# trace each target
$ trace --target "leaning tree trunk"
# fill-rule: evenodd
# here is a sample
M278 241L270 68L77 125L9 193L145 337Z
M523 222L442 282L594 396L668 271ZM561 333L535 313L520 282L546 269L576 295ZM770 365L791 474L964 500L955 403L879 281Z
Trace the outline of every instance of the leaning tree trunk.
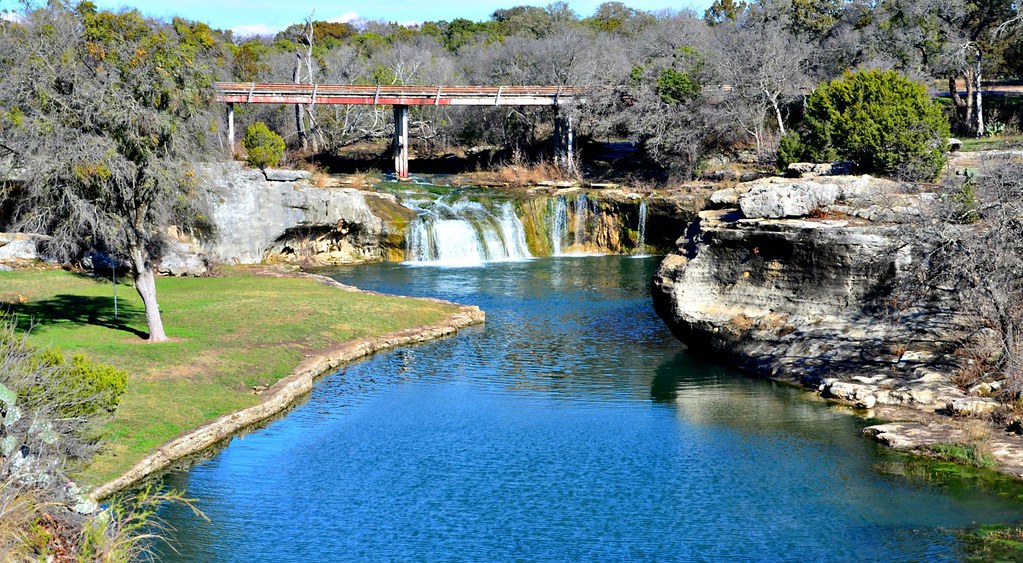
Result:
M304 152L308 150L308 140L304 124L303 111L304 113L303 104L295 104L295 123L298 138ZM296 53L296 67L294 73L294 84L301 84L302 57L301 53Z
M966 91L966 110L963 125L963 133L972 134L975 121L975 105L976 99L974 93L974 83L972 70L968 69L962 72Z
M975 101L974 105L975 109L975 129L974 133L977 138L983 137L984 133L984 124L982 94L982 55L978 49L974 77L975 82L974 89Z
M771 104L774 111L779 131L779 136L784 137L786 133L781 108L779 103L778 96L772 96L771 93L766 90L764 92Z
M133 279L135 287L143 301L148 324L149 342L164 342L169 340L164 330L163 324L156 297L155 278L153 267L146 258L141 248L134 247L130 249Z

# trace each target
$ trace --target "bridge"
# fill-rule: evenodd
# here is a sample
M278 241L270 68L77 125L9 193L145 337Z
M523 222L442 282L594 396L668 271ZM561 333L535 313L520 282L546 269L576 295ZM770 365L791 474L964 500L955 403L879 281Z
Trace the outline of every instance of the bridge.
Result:
M396 173L399 179L409 179L408 156L409 139L408 112L410 106L552 106L556 108L566 105L583 102L583 89L575 87L547 86L445 86L437 85L421 86L373 86L321 84L259 83L216 83L217 100L227 103L229 141L232 148L235 140L234 103L326 105L389 105L393 107L394 123L394 140L393 145ZM573 136L571 116L558 111L555 118L555 156L568 167L572 167Z

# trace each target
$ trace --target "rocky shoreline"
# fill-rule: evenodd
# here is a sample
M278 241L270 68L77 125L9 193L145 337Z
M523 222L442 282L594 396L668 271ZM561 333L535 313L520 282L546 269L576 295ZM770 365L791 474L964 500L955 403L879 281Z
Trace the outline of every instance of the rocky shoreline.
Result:
M345 364L383 350L433 340L454 334L463 328L485 322L485 313L476 306L459 306L459 311L439 323L395 332L372 338L359 338L308 358L295 368L292 373L262 392L260 402L254 406L222 416L196 429L187 432L163 444L120 476L93 489L88 496L96 502L163 473L177 461L189 458L227 441L245 429L269 419L287 409L313 389L315 380ZM291 272L267 271L267 275L309 277L344 291L363 291L323 276ZM441 300L429 300L435 302L452 304Z
M1002 472L1023 478L1023 438L990 422L991 414L1003 407L994 398L1000 381L982 382L962 390L952 378L959 360L953 354L964 332L984 336L957 317L955 295L934 295L912 308L883 307L885 284L893 283L913 259L912 250L899 237L937 196L926 187L861 176L838 176L810 178L769 178L740 183L710 195L711 207L701 212L674 252L665 258L653 281L654 306L673 332L688 347L755 374L807 387L826 399L852 406L867 417L890 422L866 428L863 434L895 449L926 454L932 446L978 441L975 430L967 437L963 421L985 425L983 444Z

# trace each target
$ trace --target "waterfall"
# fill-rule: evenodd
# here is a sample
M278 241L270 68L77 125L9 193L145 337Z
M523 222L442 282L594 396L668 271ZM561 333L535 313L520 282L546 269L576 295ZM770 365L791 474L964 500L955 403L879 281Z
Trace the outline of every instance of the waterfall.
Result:
M645 251L648 208L646 200L641 200L639 205L638 216L638 238L636 248L641 253Z
M568 232L568 207L566 198L563 196L559 196L552 201L555 210L550 214L551 220L550 230L552 255L557 256L562 254L564 245Z
M449 203L441 199L431 202L421 202L420 213L409 225L407 233L407 247L406 258L407 262L449 266L477 266L489 261L523 260L532 257L527 245L524 225L516 214L512 203L504 202L491 207L463 198Z
M424 188L415 185L403 184L393 189L402 205L416 212L416 216L406 225L405 261L410 264L457 266L478 266L488 262L526 260L540 255L565 256L587 256L604 253L644 253L648 247L648 202L634 195L627 203L605 205L600 194L589 194L580 190L540 195L435 186Z
M581 193L575 201L574 234L574 244L580 245L585 242L587 224L589 213L589 200L586 193Z

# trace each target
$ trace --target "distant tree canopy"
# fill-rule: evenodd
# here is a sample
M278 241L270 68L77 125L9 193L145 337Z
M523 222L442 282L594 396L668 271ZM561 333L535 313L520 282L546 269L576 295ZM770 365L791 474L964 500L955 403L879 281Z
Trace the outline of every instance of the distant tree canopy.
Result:
M133 23L128 13L101 12L86 1L73 11L67 4L53 3L84 18L111 22L124 39L109 43L110 31L93 24L79 51L99 61L98 71L106 71L112 62L101 58L133 43L151 60L162 37L182 44L181 61L204 62L213 74L239 81L330 83L367 85L424 84L459 85L541 84L582 86L592 90L584 106L560 109L572 113L578 136L630 139L673 176L689 177L714 153L755 154L761 161L773 160L786 132L800 124L803 101L810 86L859 69L889 69L949 91L951 123L959 136L1020 130L1023 110L1004 103L996 113L979 88L984 80L1023 77L1023 21L1018 0L715 0L704 13L640 10L618 1L603 2L588 14L576 14L564 1L541 6L510 5L496 10L484 21L456 18L408 25L379 21L335 22L311 21L311 35L302 22L267 37L240 37L183 21ZM475 108L413 107L410 118L413 139L427 150L446 151L454 145L496 144L537 156L550 152L552 108ZM237 107L236 117L240 130L260 120L282 136L289 150L332 154L357 141L388 138L392 131L388 108L369 106L306 106L301 109L256 105ZM11 104L10 122L21 119L21 104ZM5 22L0 25L13 36L24 24ZM785 152L792 155L794 137L788 138ZM165 70L176 73L171 56ZM22 58L11 64L29 64L32 58ZM169 102L187 90L166 97Z
M920 81L956 79L953 126L960 134L978 135L986 122L997 117L1011 131L1020 128L1021 112L1009 109L995 116L978 95L978 80L1023 76L1023 43L1017 0L715 0L705 12L645 12L622 2L603 2L589 14L576 14L562 1L544 7L515 5L495 10L485 22L459 18L403 26L393 22L313 23L312 65L301 73L313 81L353 84L570 84L594 89L585 106L573 109L580 135L611 135L636 141L675 174L690 175L710 152L737 152L751 147L761 159L771 160L784 134L802 119L801 104L809 85L842 76L848 70L879 68L895 70ZM435 149L468 142L530 147L550 133L550 109L528 108L509 113L498 109L412 108L413 138ZM273 37L248 38L230 46L232 57L226 69L235 79L292 82L296 56L307 52L302 26L297 24ZM325 152L335 152L350 142L388 137L390 119L384 108L317 106L305 115ZM303 137L291 113L263 106L246 108L236 114L243 127L258 120L281 133L289 147L301 149ZM680 132L697 127L705 133ZM698 69L692 66L697 57L703 65Z
M871 70L845 74L842 78L820 85L807 99L802 140L804 155L817 162L840 159L853 160L863 171L903 176L916 180L930 180L936 177L945 163L945 153L949 129L947 118L931 100L923 86L894 71Z

